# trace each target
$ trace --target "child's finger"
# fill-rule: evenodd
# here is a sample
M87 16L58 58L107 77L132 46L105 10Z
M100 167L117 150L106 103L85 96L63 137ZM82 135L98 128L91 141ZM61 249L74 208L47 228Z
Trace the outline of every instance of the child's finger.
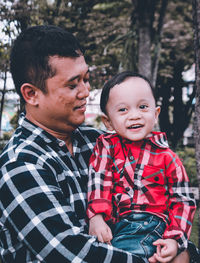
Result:
M171 261L172 259L172 257L170 256L166 257L162 257L157 254L155 254L156 260L161 263L167 263Z
M103 242L107 243L111 241L112 237L111 233L108 231L108 228L105 232L101 233L103 240Z
M113 237L112 232L110 228L107 229L109 240L112 240Z
M152 263L157 263L156 256L155 258L156 252L154 255L149 258L148 259L149 262Z
M159 245L157 245L157 250L156 251L158 256L161 256L161 246Z
M96 237L98 237L98 241L104 243L105 242L102 235L100 234Z
M164 246L162 245L165 245L165 241L163 239L159 239L155 241L154 240L153 245L159 246L158 245Z

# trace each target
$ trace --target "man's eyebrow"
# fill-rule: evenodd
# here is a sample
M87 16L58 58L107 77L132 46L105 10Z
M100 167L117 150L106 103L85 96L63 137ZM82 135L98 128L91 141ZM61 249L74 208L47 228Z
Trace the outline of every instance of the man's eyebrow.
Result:
M67 80L67 82L71 82L75 80L76 78L77 80L80 76L81 75L77 75L75 76L74 76L71 78Z
M81 75L78 75L74 76L67 81L67 82L71 82L81 77L79 76ZM85 74L85 75L89 73L89 71L90 73L89 68L86 73Z

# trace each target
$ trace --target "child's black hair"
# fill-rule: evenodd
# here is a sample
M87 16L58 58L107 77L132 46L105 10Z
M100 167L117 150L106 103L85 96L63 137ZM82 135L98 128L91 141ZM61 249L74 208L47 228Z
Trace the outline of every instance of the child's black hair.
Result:
M116 85L121 83L126 79L130 77L138 77L144 79L149 85L151 89L152 93L155 99L155 97L154 90L152 85L149 79L144 76L141 74L130 71L126 71L119 73L114 76L109 80L105 83L101 94L100 105L101 111L106 114L106 107L109 97L111 87L112 88Z

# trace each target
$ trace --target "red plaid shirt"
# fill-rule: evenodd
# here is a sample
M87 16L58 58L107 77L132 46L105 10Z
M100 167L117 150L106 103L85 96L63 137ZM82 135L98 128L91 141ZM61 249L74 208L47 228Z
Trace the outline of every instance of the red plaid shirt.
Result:
M153 135L141 141L132 142L122 138L116 134L102 135L98 138L95 148L90 160L89 178L88 187L88 204L87 215L90 218L99 213L104 214L105 221L110 220L117 222L122 217L133 212L148 212L156 215L164 219L167 224L167 226L162 238L171 238L175 239L179 242L180 248L186 248L190 234L196 206L192 195L189 191L188 185L189 181L185 170L180 160L176 154L169 149L165 133L157 132L152 132Z

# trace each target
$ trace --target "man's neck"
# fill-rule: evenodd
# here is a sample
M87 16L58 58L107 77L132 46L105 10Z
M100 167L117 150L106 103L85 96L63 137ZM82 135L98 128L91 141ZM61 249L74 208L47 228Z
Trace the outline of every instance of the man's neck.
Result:
M27 113L26 114L26 118L33 123L47 132L58 139L65 141L65 143L68 149L71 154L72 155L73 155L73 151L72 138L72 133L70 132L61 132L53 130L45 126L32 117L32 115Z

